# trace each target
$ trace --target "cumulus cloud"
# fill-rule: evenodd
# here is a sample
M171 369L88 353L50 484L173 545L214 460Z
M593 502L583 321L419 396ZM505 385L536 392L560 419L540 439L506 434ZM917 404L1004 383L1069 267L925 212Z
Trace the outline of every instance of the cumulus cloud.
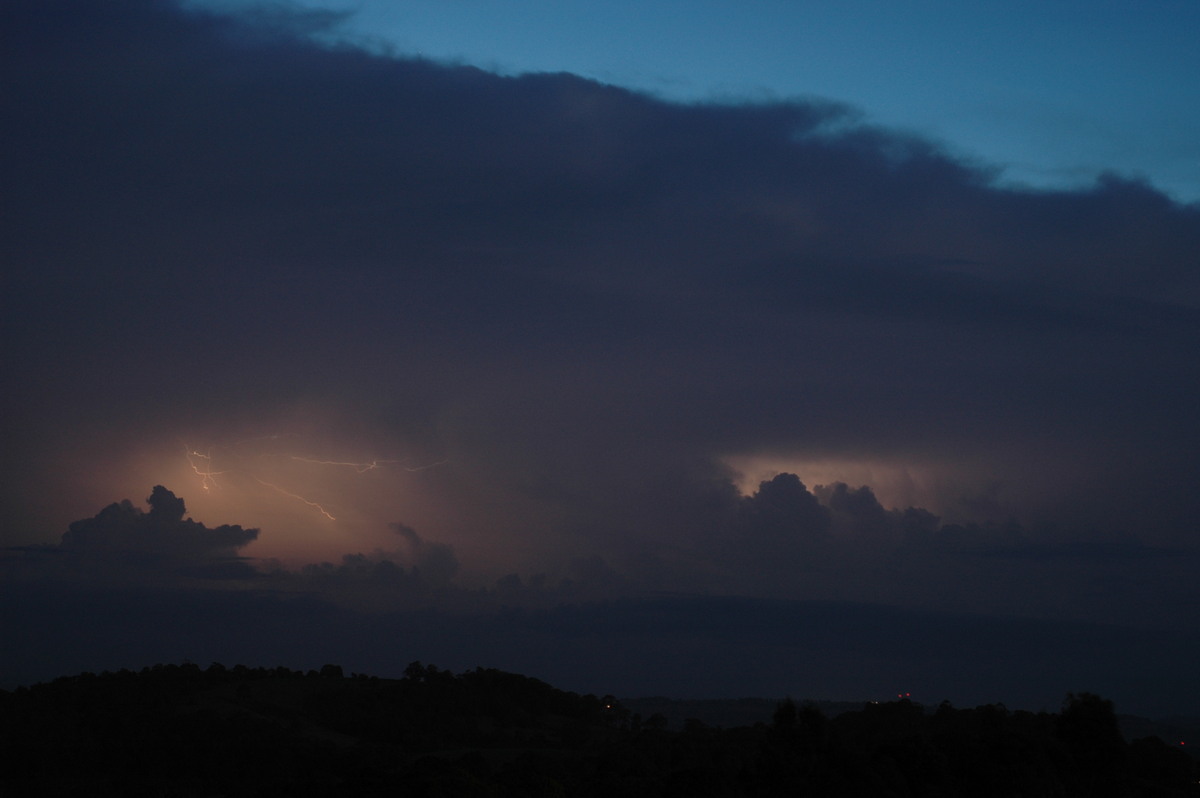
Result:
M417 568L406 566L397 553L378 551L367 554L359 553L345 554L338 563L324 562L306 564L294 571L280 567L266 568L266 582L275 590L288 594L310 597L358 612L388 612L421 610L435 607L451 610L478 606L471 592L450 583L448 579L432 578Z
M424 539L411 527L401 523L394 523L389 527L406 542L408 555L414 570L419 576L435 585L444 585L449 583L459 569L459 563L452 545L428 541Z
M222 525L211 529L185 516L186 508L184 500L159 484L146 500L151 509L147 513L133 506L129 500L111 504L91 518L73 522L62 538L60 549L69 552L96 552L141 553L177 559L193 559L209 557L228 557L258 537L259 529L245 529L237 525Z
M156 581L185 581L194 579L241 580L257 576L257 570L237 554L239 550L258 538L259 529L226 524L211 528L188 517L184 500L163 486L156 485L147 500L149 512L134 506L128 499L108 505L93 517L72 522L58 544L13 548L3 565L9 577L23 582L40 579L109 583Z

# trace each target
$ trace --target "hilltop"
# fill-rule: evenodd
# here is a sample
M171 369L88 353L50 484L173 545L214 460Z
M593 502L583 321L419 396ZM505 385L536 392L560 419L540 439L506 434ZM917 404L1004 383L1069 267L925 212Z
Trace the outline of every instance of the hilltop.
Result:
M578 695L526 676L480 668L459 674L414 662L399 680L344 673L335 664L308 673L281 668L172 665L73 676L0 694L0 741L9 763L0 778L3 795L344 796L386 795L571 796L944 795L1197 796L1198 762L1156 736L1123 739L1112 703L1091 694L1070 695L1059 713L1011 711L996 705L959 710L945 703L932 711L905 699L827 714L817 705L775 702L760 721L725 728L690 717L678 729L661 711L644 717L612 696Z

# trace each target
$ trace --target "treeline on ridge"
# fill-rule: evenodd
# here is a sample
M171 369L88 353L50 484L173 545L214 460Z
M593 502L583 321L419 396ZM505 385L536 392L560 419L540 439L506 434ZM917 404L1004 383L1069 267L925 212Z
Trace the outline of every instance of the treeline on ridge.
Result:
M355 796L752 796L785 795L907 796L1200 796L1198 762L1157 737L1124 740L1111 702L1090 694L1069 695L1059 713L1010 711L996 704L961 710L945 703L931 711L907 700L866 705L829 718L815 706L782 701L771 717L751 726L719 729L693 719L672 730L660 714L645 718L628 711L612 696L577 695L525 676L481 668L458 674L413 662L400 680L344 673L334 664L307 673L283 668L172 665L68 677L0 694L0 747L5 753L0 795Z

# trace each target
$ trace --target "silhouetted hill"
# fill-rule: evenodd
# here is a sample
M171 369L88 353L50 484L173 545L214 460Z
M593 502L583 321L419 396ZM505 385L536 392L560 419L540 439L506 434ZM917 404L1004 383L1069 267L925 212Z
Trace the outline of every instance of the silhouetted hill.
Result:
M631 712L647 718L658 714L666 719L668 729L681 730L689 720L698 720L706 725L722 728L732 728L740 726L751 726L769 721L781 700L776 698L748 697L733 699L675 699L659 696L622 699L622 704ZM861 709L864 702L826 701L805 701L806 705L816 706L826 717L833 717L843 713Z
M774 698L748 697L733 699L676 699L659 696L622 699L620 703L631 712L646 717L659 715L666 719L668 729L676 730L683 729L688 720L697 720L707 725L723 728L753 725L770 719L780 700ZM1155 719L1123 714L1118 717L1118 725L1125 740L1131 742L1139 738L1155 736L1174 744L1200 740L1200 718L1177 716ZM844 713L861 710L866 702L851 701L805 700L804 704L816 707L826 717L832 718ZM1200 758L1200 743L1193 743L1195 750L1187 750L1189 754ZM927 707L925 711L930 712L936 708Z
M1200 796L1196 762L1157 736L1125 741L1111 703L1092 695L1069 696L1061 713L1011 712L998 705L959 710L945 704L932 711L908 701L863 705L850 711L828 712L816 705L746 701L746 714L769 710L762 719L721 729L693 716L676 728L662 711L643 715L655 700L642 700L636 713L612 698L564 692L534 678L482 668L458 674L413 662L400 680L345 674L334 664L306 673L284 669L162 664L136 672L83 674L0 694L0 750L5 751L0 796L170 795L175 796L614 796L896 795L901 796Z

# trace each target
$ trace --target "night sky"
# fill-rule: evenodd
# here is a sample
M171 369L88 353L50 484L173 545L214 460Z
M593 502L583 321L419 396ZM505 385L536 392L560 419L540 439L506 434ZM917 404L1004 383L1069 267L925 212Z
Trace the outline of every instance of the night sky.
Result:
M686 92L663 88L692 68L683 56L655 81L634 79L652 66L575 68L569 54L530 48L528 65L480 50L478 60L377 27L370 42L345 13L246 4L9 0L0 10L3 105L3 377L0 545L0 687L160 661L320 667L393 676L415 659L454 669L499 666L584 692L684 697L775 696L872 700L910 691L918 701L1056 708L1067 691L1098 691L1125 712L1200 712L1200 544L1200 158L1193 139L1196 73L1142 91L1126 117L1138 156L1102 164L1094 126L1053 124L1054 142L1023 165L987 161L988 138L945 141L942 122L895 124L835 80L730 94L758 77L731 76L723 95L698 65ZM902 47L894 72L879 65L893 107L904 108ZM930 88L914 80L912 106L929 108ZM992 87L1034 78L999 69ZM515 24L495 41L520 49ZM1095 118L1121 113L1115 92ZM483 22L462 23L463 48ZM1086 156L1063 158L1076 134Z

